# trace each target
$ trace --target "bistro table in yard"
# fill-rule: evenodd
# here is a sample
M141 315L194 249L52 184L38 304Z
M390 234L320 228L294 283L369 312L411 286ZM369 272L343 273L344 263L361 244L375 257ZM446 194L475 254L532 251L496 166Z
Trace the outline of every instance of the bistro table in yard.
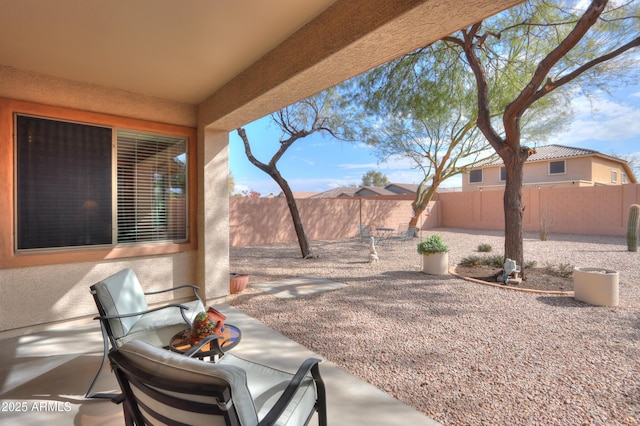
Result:
M420 272L420 260L415 244L385 244L376 269L368 263L368 242L358 239L314 242L319 259L300 259L296 243L256 247L231 247L230 267L250 274L249 287L241 294L230 296L230 304L441 423L454 425L503 424L523 425L533 423L549 425L586 424L629 425L640 424L640 328L640 260L638 253L628 252L624 236L553 234L548 241L540 241L536 233L524 233L525 261L536 261L539 268L567 265L608 268L619 272L619 306L597 307L575 300L573 296L529 293L478 284L452 276L428 276ZM476 251L480 244L490 244L496 252L505 242L501 231L437 228L428 231L440 235L450 248L450 265L454 265L465 257L486 255ZM337 290L281 300L250 285L301 276L316 276L348 285Z
M389 239L395 230L394 228L384 227L377 227L376 230L376 243L378 244L382 244L388 239Z

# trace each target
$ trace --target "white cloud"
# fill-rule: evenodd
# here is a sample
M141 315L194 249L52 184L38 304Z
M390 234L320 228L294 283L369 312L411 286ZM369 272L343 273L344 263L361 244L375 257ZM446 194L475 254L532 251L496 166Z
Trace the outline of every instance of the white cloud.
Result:
M581 96L574 99L573 105L576 116L567 130L551 138L549 143L557 143L571 145L578 145L586 141L614 141L630 139L640 137L640 107L624 102L615 102L610 98L600 95L592 98Z
M379 168L379 164L375 163L348 163L344 164L339 164L338 167L342 169L351 170L362 170L375 169Z

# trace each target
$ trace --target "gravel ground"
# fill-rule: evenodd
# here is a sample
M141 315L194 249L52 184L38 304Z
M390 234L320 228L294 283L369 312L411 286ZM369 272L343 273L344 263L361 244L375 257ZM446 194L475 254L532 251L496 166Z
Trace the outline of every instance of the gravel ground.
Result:
M624 237L552 234L550 241L540 242L535 234L525 234L525 260L536 260L539 265L569 263L573 265L617 269L620 273L620 306L612 308L589 306L570 297L527 293L476 284L450 276L433 277L420 273L420 258L415 251L415 242L398 242L377 248L382 261L373 268L368 262L367 244L356 239L312 243L320 259L302 260L297 243L231 249L231 271L250 274L250 284L298 276L313 275L349 284L345 289L292 299L279 299L252 288L231 297L231 304L423 413L447 425L640 425L640 253L627 252ZM450 248L450 264L475 253L477 245L488 242L498 254L503 248L502 232L449 229L429 230L442 236Z

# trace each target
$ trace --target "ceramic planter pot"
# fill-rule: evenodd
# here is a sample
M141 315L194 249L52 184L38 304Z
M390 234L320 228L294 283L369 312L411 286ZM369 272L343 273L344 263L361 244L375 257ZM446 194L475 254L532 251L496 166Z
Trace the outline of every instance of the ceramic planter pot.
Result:
M448 256L448 252L441 253L422 254L422 271L427 274L434 275L444 275L448 274L449 262Z
M619 275L617 271L602 268L584 267L575 267L573 272L574 292L574 299L594 305L603 306L617 306L619 302Z
M230 273L230 293L234 294L242 292L247 286L249 277L248 274L244 274Z

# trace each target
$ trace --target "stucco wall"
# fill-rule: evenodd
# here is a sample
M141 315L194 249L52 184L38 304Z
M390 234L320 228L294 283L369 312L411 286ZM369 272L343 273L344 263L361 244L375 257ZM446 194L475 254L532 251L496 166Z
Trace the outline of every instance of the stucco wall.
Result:
M627 223L629 205L640 203L640 184L628 184L626 185L585 187L541 188L522 189L522 198L525 209L523 216L523 228L527 231L537 231L539 227L539 220L546 210L554 222L552 232L603 235L625 235ZM441 224L444 227L476 229L503 229L503 191L472 191L455 193L439 193L436 198L440 201L441 217Z
M361 223L372 228L383 227L398 229L400 224L408 224L412 214L411 200L381 200L357 198L339 198L337 199L302 199L296 201L308 237L312 240L325 240L351 238L358 236L358 228ZM288 208L285 199L256 199L232 197L230 201L229 214L229 239L231 246L241 246L262 245L297 240ZM436 201L429 205L430 216L423 215L419 222L419 227L438 227L439 213Z
M0 270L0 290L1 330L6 330L91 315L96 315L96 306L89 292L90 285L124 268L132 268L136 273L145 291L161 290L175 285L195 283L195 252L165 256L156 256L115 261L75 263ZM187 297L192 298L193 294L188 291L182 291L171 296L179 299ZM156 303L170 298L166 295L148 299L150 303Z
M13 110L19 108L20 112L88 122L105 119L103 114L113 115L115 122L126 126L135 122L131 117L145 121L135 123L148 129L173 129L175 125L194 125L196 121L195 107L118 91L0 67L0 99L0 119L3 124L0 129L0 205L5 213L0 221L0 311L0 331L96 314L96 308L88 289L91 284L126 267L134 268L146 291L197 282L197 243L185 248L168 247L164 254L159 249L153 257L149 248L137 251L133 257L117 255L124 249L75 250L70 252L42 253L31 256L13 255L13 175L13 149L12 120ZM151 299L152 303L175 298L170 294ZM178 301L188 294L178 294ZM7 101L12 97L20 101ZM198 187L194 179L194 190Z
M525 231L538 231L540 218L547 214L553 220L552 233L566 233L625 236L629 205L640 203L640 184L612 186L523 189L523 226ZM350 198L332 199L305 199L297 201L306 231L311 240L328 240L357 237L359 223L373 227L387 227L398 229L399 224L407 224L412 211L410 200L385 200ZM420 229L428 229L439 227L500 230L504 229L503 191L438 192L430 204L428 214L423 214L419 222ZM229 237L231 246L265 245L274 243L297 241L291 219L284 199L255 199L231 197L230 202L229 221Z

